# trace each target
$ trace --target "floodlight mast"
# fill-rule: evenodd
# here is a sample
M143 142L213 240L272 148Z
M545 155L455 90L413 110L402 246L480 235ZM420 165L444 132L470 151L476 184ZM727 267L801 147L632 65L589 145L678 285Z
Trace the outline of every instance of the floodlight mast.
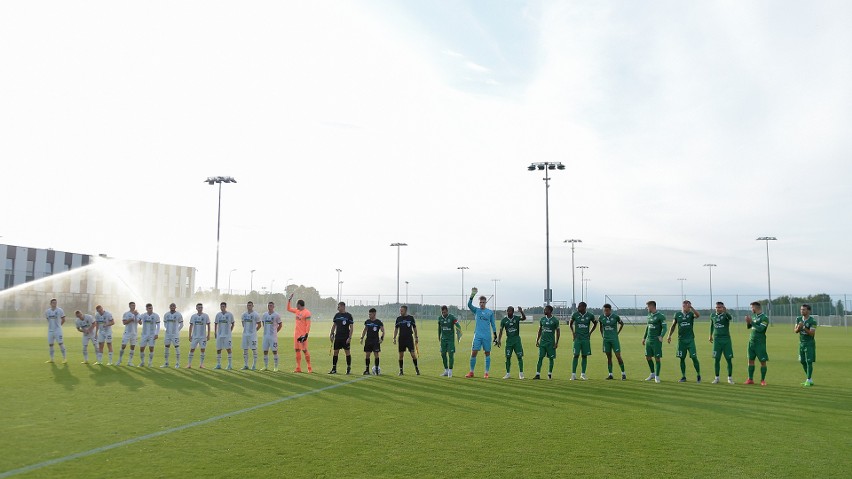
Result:
M217 232L216 264L215 271L214 290L217 294L219 290L218 287L220 238L221 214L221 205L222 183L238 183L232 176L216 176L214 177L209 177L203 181L207 183L211 186L218 183L219 187L218 196Z
M546 203L546 277L546 288L544 294L544 299L545 305L550 305L552 298L552 293L550 285L550 265L549 242L549 172L552 170L564 170L565 166L560 162L552 162L546 161L544 162L537 162L531 163L528 167L528 171L535 171L537 170L545 172L545 178L542 179L545 181Z

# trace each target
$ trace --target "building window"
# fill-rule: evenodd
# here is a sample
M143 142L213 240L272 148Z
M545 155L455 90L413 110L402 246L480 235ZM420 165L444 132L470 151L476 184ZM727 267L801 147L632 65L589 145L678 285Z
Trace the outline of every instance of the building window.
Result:
M4 289L14 286L14 259L10 258L6 258L5 263L4 285Z
M26 267L26 277L25 282L29 282L34 280L34 261L30 260L27 260Z

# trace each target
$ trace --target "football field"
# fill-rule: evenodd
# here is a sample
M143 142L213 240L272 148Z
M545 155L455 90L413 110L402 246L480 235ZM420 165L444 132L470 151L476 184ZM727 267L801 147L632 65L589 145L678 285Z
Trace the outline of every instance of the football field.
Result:
M327 323L315 323L310 343L315 374L293 374L292 320L280 334L282 372L242 371L242 350L234 349L234 371L215 370L215 350L207 349L206 370L161 369L164 348L159 340L153 368L82 365L80 335L67 322L64 330L68 363L47 364L46 326L0 326L0 402L4 414L0 426L0 477L442 477L566 477L570 475L601 477L848 477L852 462L852 335L844 328L818 328L818 353L812 389L800 386L805 376L796 358L798 339L789 324L777 324L767 332L770 358L766 387L745 385L747 333L741 322L734 325L734 385L710 383L714 376L710 345L706 341L707 322L695 326L704 383L697 385L691 361L687 360L688 383L682 384L673 345L665 344L661 385L643 381L649 373L641 344L642 326L626 325L620 337L629 380L606 381L606 362L596 330L586 381L567 381L571 371L571 332L563 324L553 380L532 381L536 366L535 325L523 325L526 381L517 380L517 360L512 363L512 379L506 380L503 349L494 348L490 379L482 379L484 357L480 354L474 379L463 379L469 365L470 328L458 345L453 379L443 378L434 320L420 323L421 376L417 376L406 354L404 377L397 376L397 354L390 329L383 347L381 376L362 376L364 357L361 346L353 343L352 375L331 375ZM186 364L189 343L184 338L181 359Z

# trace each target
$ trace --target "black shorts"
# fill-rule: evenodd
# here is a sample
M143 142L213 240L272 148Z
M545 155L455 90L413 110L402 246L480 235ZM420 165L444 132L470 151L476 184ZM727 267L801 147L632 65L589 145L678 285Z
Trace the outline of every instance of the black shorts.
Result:
M405 339L398 339L398 351L401 353L407 350L411 352L415 352L415 346L413 338L407 338Z
M381 351L380 344L380 342L376 341L374 342L366 342L364 345L364 352L367 353L373 353L373 352L377 353Z
M347 351L350 350L350 344L347 343L347 338L345 337L341 338L335 337L333 347L334 350L338 350L342 349Z

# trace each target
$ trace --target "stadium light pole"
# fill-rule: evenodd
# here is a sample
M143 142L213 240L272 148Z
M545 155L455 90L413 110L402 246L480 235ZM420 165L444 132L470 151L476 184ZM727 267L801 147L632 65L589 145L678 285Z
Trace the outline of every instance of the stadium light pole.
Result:
M217 176L213 177L209 177L203 181L210 185L219 184L218 199L217 230L216 264L215 272L214 290L218 293L219 256L220 242L221 209L222 183L238 183L233 177L227 176Z
M545 204L546 222L546 276L545 303L548 306L552 300L552 291L550 285L550 265L549 242L549 172L552 170L565 170L565 166L560 162L537 162L531 163L528 167L528 171L535 171L537 170L545 172L545 186L546 200Z
M228 278L228 293L229 295L232 294L231 283L231 277L233 272L236 271L237 271L237 269L234 269L230 270Z
M461 279L462 301L462 305L460 311L461 312L463 312L465 307L464 300L465 295L464 280L464 271L470 268L465 266L460 266L456 268L461 271Z
M572 274L572 306L571 308L572 312L576 309L575 286L575 273L574 258L575 244L583 241L579 239L565 239L564 243L571 243L571 254L572 262L571 266Z
M254 274L256 270L255 269L251 269L253 270L250 270L250 294L254 291L253 288L253 274Z
M681 285L681 291L682 301L685 301L684 288L684 281L688 280L686 279L688 278L679 278L676 280L680 281Z
M340 302L341 292L341 286L340 286L342 283L340 278L341 272L342 274L342 269L337 268L336 270L337 274L337 281L338 285L337 294L337 300L338 304Z
M592 280L589 278L587 278L582 280L584 284L585 288L585 297L588 297L588 283Z
M497 300L497 283L502 280L498 279L491 279L493 280L490 280L494 282L494 300L493 309L494 311L498 311Z
M583 302L585 301L584 284L585 286L584 277L584 273L585 269L587 269L590 267L583 265L581 265L576 267L576 269L580 269L581 273L581 301Z
M275 280L274 278L271 282L271 284L269 290L270 294L274 294L274 289L273 291Z
M397 292L396 303L400 305L400 251L402 246L409 246L405 243L398 242L390 244L393 247L397 247L398 252L397 263Z
M405 291L405 295L406 303L407 305L409 301L408 296L409 298L408 292L409 294L409 281L405 281L406 288Z
M703 265L704 267L708 267L709 275L709 279L710 301L710 306L711 314L714 308L713 296L712 283L712 268L718 266L715 264L708 263Z
M340 303L340 297L342 293L342 284L345 283L341 280L342 281L338 281L338 303Z
M766 236L757 238L756 240L761 241L765 241L766 245L767 272L768 295L767 312L767 316L771 318L771 285L770 266L769 245L769 241L776 241L778 238Z

